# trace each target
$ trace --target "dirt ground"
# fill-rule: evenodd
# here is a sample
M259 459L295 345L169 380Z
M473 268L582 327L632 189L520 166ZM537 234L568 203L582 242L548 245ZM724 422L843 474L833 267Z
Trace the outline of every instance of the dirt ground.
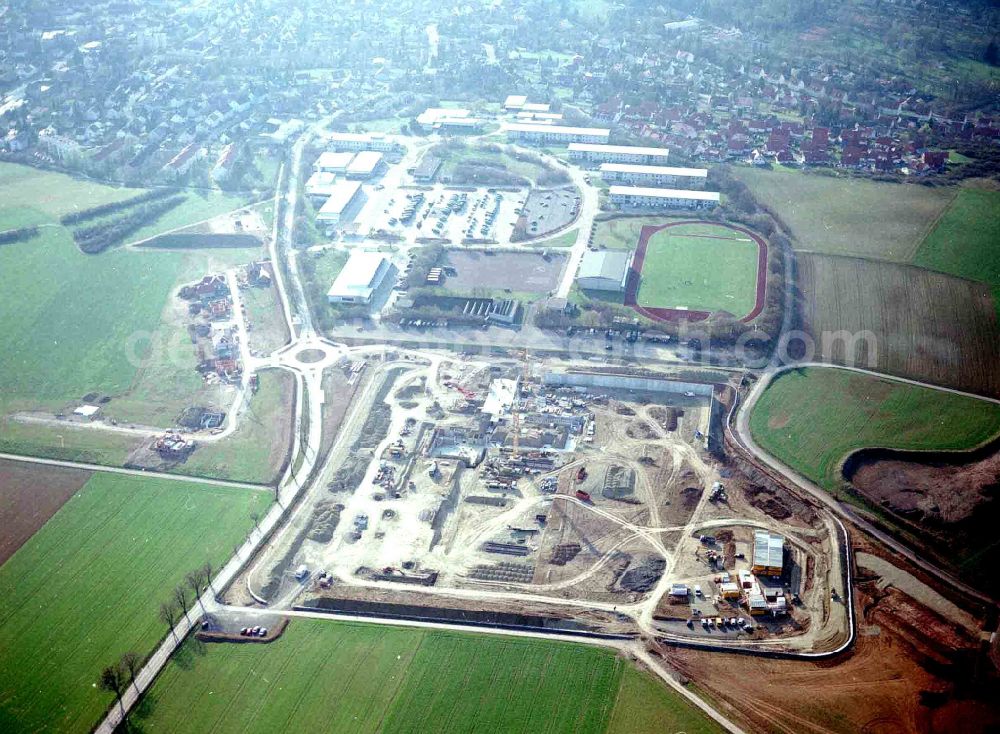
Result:
M856 646L843 656L824 662L785 661L666 648L664 656L725 712L745 721L750 729L791 734L832 732L880 734L995 731L1000 722L1000 707L995 698L996 672L984 673L979 681L967 680L974 667L972 643L899 591L879 592L871 583L858 590L856 609L859 616L859 634ZM931 624L944 625L947 631L936 636L926 634Z
M445 287L451 290L472 292L478 289L508 289L514 292L546 293L556 287L565 261L565 255L545 255L541 253L492 252L449 250L442 264L453 267L457 274L446 278Z
M12 461L0 460L0 527L3 531L0 535L0 566L13 555L90 478L91 472L65 468Z
M995 491L1000 479L1000 451L982 460L962 465L938 465L915 461L893 460L878 460L861 466L852 477L852 484L875 504L888 505L893 511L916 516L923 519L945 523L954 523L967 519L984 504L990 501L989 493Z

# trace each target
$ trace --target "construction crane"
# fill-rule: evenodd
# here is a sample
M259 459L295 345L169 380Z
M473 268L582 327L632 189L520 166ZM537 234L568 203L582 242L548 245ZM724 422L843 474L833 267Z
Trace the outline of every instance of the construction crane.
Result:
M522 384L527 384L530 376L530 372L528 364L528 352L526 348L521 354L521 361L522 371L520 377L515 383L515 389L511 407L511 423L513 434L513 439L512 446L514 455L518 454L521 429L519 407L519 395Z

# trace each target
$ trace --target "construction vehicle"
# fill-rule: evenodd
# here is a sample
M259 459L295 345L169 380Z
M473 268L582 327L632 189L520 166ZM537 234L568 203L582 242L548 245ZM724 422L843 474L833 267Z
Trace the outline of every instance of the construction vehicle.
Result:
M589 493L582 490L576 490L575 495L577 499L588 503L592 501L591 496Z
M576 481L579 483L585 481L588 475L585 467L581 466L578 471L576 477Z

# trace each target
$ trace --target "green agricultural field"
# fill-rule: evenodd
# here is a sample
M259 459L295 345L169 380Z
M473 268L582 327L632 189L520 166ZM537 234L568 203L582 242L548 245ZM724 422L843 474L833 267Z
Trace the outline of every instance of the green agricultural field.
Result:
M194 392L202 389L185 325L177 321L172 293L183 283L217 269L253 259L258 250L139 251L119 248L95 256L82 254L72 240L69 229L58 225L58 217L74 208L68 199L90 206L135 194L134 190L117 189L5 163L0 168L0 221L43 224L40 234L30 240L0 247L0 267L6 286L0 298L0 331L4 336L4 352L0 360L0 416L21 409L60 410L77 405L83 396L93 392L115 398L105 410L110 417L159 425L172 420ZM0 446L19 442L19 451L44 451L46 443L69 444L68 439L44 438L44 431L12 429L12 433L0 430ZM151 348L160 356L142 365ZM46 191L60 191L60 199L46 198ZM42 437L34 449L28 445L36 434Z
M607 734L631 734L661 732L684 732L688 734L705 734L719 732L719 727L681 697L664 689L664 685L650 674L629 666L624 670L609 728Z
M241 416L236 430L227 438L215 443L202 442L185 462L177 465L172 471L197 476L207 476L252 483L269 484L277 481L287 459L291 444L291 425L293 416L294 376L286 370L271 369L259 372L259 391L251 397L248 407Z
M920 246L913 261L917 265L989 284L992 288L995 305L1000 318L1000 192L974 189L963 189L958 195Z
M960 450L974 448L1000 433L1000 406L981 400L835 368L804 368L781 374L765 391L753 409L749 424L754 439L764 450L829 491L838 494L843 483L839 464L854 450L869 447L881 447L908 450Z
M129 649L147 655L167 631L158 617L158 608L187 573L208 560L217 568L227 559L251 525L250 512L265 512L271 493L230 489L167 480L96 474L0 569L0 715L0 731L15 733L43 731L88 732L113 699L95 686L101 670Z
M666 308L685 307L692 310L711 311L726 311L741 319L753 310L756 302L758 245L745 235L715 226L695 224L669 228L650 236L641 272L637 301L642 306Z
M629 734L664 731L715 732L715 728L677 695L648 678L631 676L628 665L609 651L576 644L294 618L282 638L268 646L205 644L190 640L162 674L135 715L144 732L204 731L241 733L314 731L361 732L472 732L597 734L606 730L613 713L624 722L635 722ZM648 716L622 708L649 709Z
M923 238L955 195L954 188L932 188L918 185L885 183L845 176L823 175L785 168L770 170L744 168L734 169L735 175L745 183L760 203L766 206L793 230L796 248L827 254L842 254L904 262L910 262Z

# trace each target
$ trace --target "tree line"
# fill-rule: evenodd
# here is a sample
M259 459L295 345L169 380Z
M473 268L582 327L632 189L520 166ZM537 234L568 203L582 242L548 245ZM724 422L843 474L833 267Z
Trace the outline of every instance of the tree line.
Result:
M0 245L8 244L33 238L38 234L39 230L38 226L33 226L7 230L0 233Z
M179 642L174 627L182 616L190 621L188 614L196 600L201 605L201 596L206 589L210 588L213 570L211 563L205 562L201 567L186 574L184 580L175 587L169 600L161 603L159 613L160 619L168 625L175 640ZM114 695L124 717L126 716L122 698L130 685L135 686L137 694L141 692L136 679L145 662L145 658L137 652L127 651L120 656L118 660L103 669L98 680L99 688Z
M73 231L73 239L80 249L87 254L97 254L114 245L120 244L131 234L184 202L186 197L182 195L175 195L168 198L142 204L118 218L102 222Z
M60 223L64 225L71 225L137 206L137 205L156 200L166 198L177 192L169 189L154 189L123 200L92 207L63 215L60 219Z

